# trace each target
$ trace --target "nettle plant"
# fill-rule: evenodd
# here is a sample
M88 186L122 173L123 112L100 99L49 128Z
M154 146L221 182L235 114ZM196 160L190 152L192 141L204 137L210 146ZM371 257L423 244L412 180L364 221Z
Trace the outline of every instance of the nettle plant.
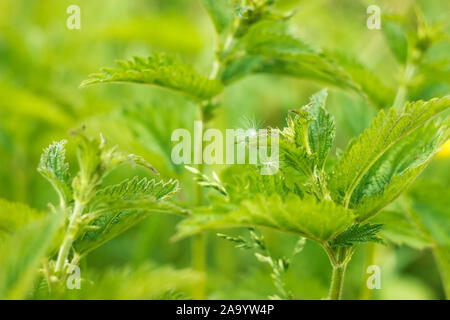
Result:
M170 89L183 95L197 104L199 117L205 127L211 126L221 102L221 95L228 86L247 76L261 73L288 76L314 81L348 91L367 101L369 105L380 109L395 106L387 111L381 110L368 129L350 143L345 152L334 157L328 157L334 141L335 127L333 118L325 109L326 91L322 91L313 96L308 105L290 113L286 128L280 130L270 129L280 135L281 171L273 176L261 176L254 166L242 171L233 167L227 170L222 182L216 177L208 178L202 165L191 169L199 182L195 194L195 206L187 219L181 223L178 237L196 234L209 228L230 226L267 227L300 235L300 246L305 237L322 245L330 258L333 270L330 298L337 299L341 294L345 270L358 242L381 241L377 234L381 228L381 224L372 224L367 221L399 196L425 167L447 136L447 124L429 120L449 106L448 98L406 103L409 93L420 89L419 76L421 80L431 79L422 60L430 47L443 37L437 28L426 24L419 13L412 23L393 19L384 33L388 43L402 70L396 92L353 57L317 49L297 37L291 19L295 12L282 13L275 9L275 0L202 0L216 30L217 38L214 58L209 76L198 73L194 67L169 54L156 52L146 58L139 57L118 61L116 68L105 68L81 83L81 87L106 83L124 83L145 84ZM276 260L266 251L264 241L253 231L250 241L225 235L241 247L259 250L259 259L270 264L273 269L273 277L282 298L291 297L284 288L281 277L289 265L288 259ZM205 272L205 241L203 235L195 235L193 246L193 265L196 270ZM204 187L211 187L219 192L219 196L214 194L206 205ZM204 284L197 286L196 298L205 298Z
M169 54L156 52L146 58L136 56L131 59L117 61L117 68L103 68L100 73L90 75L88 79L82 82L80 88L96 84L113 83L130 83L151 85L173 90L183 95L197 104L199 109L198 120L202 121L204 129L210 126L216 115L216 111L221 105L220 97L226 87L249 75L261 73L279 74L318 81L355 92L363 96L374 97L370 87L365 80L358 83L326 53L309 45L294 35L290 20L295 12L283 13L274 8L275 0L201 0L212 19L217 35L214 59L209 77L199 74L194 67ZM201 272L205 272L205 239L200 235L194 238L193 251L193 264L195 269ZM199 184L195 194L195 204L199 206L204 204L203 186ZM205 298L205 288L199 285L195 298ZM353 67L352 70L356 75L362 67ZM203 174L204 167L200 164L197 169ZM362 87L367 87L369 95L362 91ZM202 158L195 154L193 158Z
M387 111L381 110L371 124L361 135L351 141L344 152L338 156L333 166L325 166L335 135L335 124L333 118L325 109L327 92L323 90L313 96L309 104L290 113L286 128L270 130L280 134L280 148L281 164L279 173L273 176L261 176L253 166L238 175L227 174L228 178L218 187L218 179L210 185L220 193L211 197L211 205L196 211L180 224L178 238L212 228L235 227L264 227L294 234L314 241L321 245L328 255L333 268L332 280L329 293L329 299L340 299L346 267L359 243L384 241L377 235L383 225L368 222L372 218L401 194L425 168L449 136L449 122L433 121L433 117L450 107L450 98L445 98L407 103L400 109L392 108ZM275 260L266 251L266 255L257 254L259 260L269 263L273 269L273 277L283 298L289 297L285 290L280 288L280 270L284 272L287 268L286 259ZM265 249L264 242L253 234L250 241L240 238L224 236L229 240L237 243L239 247ZM208 185L203 178L203 185Z
M51 207L54 215L60 217L62 227L53 245L54 253L50 255L42 271L50 291L65 289L67 278L73 273L74 267L79 265L81 259L93 250L145 219L150 213L159 212L176 212L175 206L166 201L178 191L178 182L174 180L163 181L157 178L153 179L134 177L112 185L103 185L104 178L113 170L122 164L127 163L141 166L156 174L155 169L141 157L133 154L127 154L120 151L115 147L109 147L101 135L99 139L88 138L81 130L73 133L75 137L73 142L77 149L77 172L71 174L69 164L65 158L65 140L54 143L44 150L39 163L38 170L51 184L58 194L59 204Z

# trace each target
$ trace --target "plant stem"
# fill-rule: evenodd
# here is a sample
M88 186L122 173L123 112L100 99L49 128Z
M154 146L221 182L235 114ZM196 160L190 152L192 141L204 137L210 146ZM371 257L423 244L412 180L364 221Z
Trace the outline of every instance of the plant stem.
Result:
M415 75L417 71L417 65L412 63L410 64L408 63L406 67L404 72L403 79L397 90L397 91L393 105L393 107L397 109L397 110L400 109L407 100L408 92L408 85Z
M331 248L328 243L321 244L326 252L330 260L330 262L333 268L331 281L328 298L330 300L338 300L341 298L343 287L345 274L347 265L353 253L341 247L339 248Z
M63 242L60 248L55 266L55 273L58 274L63 270L65 263L67 259L78 227L79 219L81 216L84 207L85 206L78 201L75 201L74 207L69 223L66 234L64 238Z
M329 299L332 300L340 300L342 293L343 286L344 282L344 278L346 269L346 264L339 266L333 266L333 270L331 284L329 292Z
M408 88L410 84L414 78L417 72L418 68L418 63L421 59L423 53L419 50L415 49L412 52L411 57L407 63L404 69L402 77L398 88L396 94L393 105L393 107L399 110L407 100L408 96Z
M376 244L372 242L368 242L366 246L366 256L365 267L364 272L366 272L368 267L374 264L376 248ZM373 291L368 288L366 280L366 276L363 276L363 280L361 288L360 296L360 300L371 300L372 296L372 292Z
M194 270L195 270L205 276L204 277L200 284L196 287L193 294L195 299L200 300L205 299L206 283L206 236L203 234L194 236L192 244L192 263ZM230 31L225 40L224 45L216 50L215 57L209 79L215 80L219 78L221 70L223 66L222 54L228 50L233 42L236 31L239 27L240 19L235 17ZM203 187L197 183L195 194L197 207L203 205ZM215 97L214 97L209 100L203 101L200 105L199 120L203 122L203 121L207 120L205 116L204 106L213 101ZM200 173L204 174L204 166L200 163L197 168ZM200 149L203 154L203 147ZM197 155L197 159L202 158Z

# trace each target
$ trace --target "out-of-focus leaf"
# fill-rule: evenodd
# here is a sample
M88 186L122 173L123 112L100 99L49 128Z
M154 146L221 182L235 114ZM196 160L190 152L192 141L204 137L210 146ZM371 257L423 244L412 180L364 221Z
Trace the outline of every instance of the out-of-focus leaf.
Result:
M428 235L423 232L420 227L408 218L407 214L395 211L383 211L371 221L377 223L382 223L383 227L380 233L387 240L397 245L406 245L419 250L427 248L433 247L433 242Z
M24 299L29 292L39 269L39 265L42 261L47 251L50 247L57 228L60 216L55 214L39 221L32 222L9 237L0 247L0 298L5 299ZM20 210L16 212L10 212L10 214L21 214Z
M403 29L402 25L395 21L387 19L384 19L382 27L383 35L384 35L388 45L396 59L402 64L405 64L407 59L408 43L406 35L406 31Z
M131 43L138 41L144 41L161 50L166 50L172 52L180 52L190 54L198 54L203 48L204 44L199 31L189 18L185 16L175 15L153 15L149 12L143 17L137 17L135 16L129 17L125 15L113 23L106 24L96 32L88 34L93 37L92 41L109 41Z
M29 91L24 88L17 88L0 80L0 112L6 112L20 115L22 117L29 119L39 119L58 127L65 127L71 125L73 121L71 117L64 112L62 108L46 98L39 96L34 93Z
M43 218L45 214L43 212L33 209L26 205L22 203L14 202L10 202L4 199L0 199L0 240L4 241L3 240L7 237L20 229L28 224L32 222L37 221Z
M395 93L393 89L388 86L370 70L355 58L350 56L347 54L342 54L334 52L329 54L345 69L345 71L350 75L354 82L361 87L361 92L378 108L390 107L394 99Z
M233 18L233 9L232 0L201 0L204 6L210 15L216 29L218 33L222 33L226 29L229 27L232 22Z
M418 217L414 221L433 242L433 253L438 266L439 271L441 275L442 282L447 298L450 298L450 213L449 209L450 203L450 191L447 184L448 171L443 173L442 182L423 179L414 185L409 192L412 202L412 206L409 211L413 213Z
M281 74L318 81L340 87L358 91L359 87L355 84L348 74L340 66L324 53L317 50L290 33L286 23L278 21L263 21L251 27L240 42L238 47L245 51L246 55L237 59L231 61L222 74L222 80L226 83L235 81L244 76L251 73L266 73Z
M82 282L80 290L66 290L61 294L50 295L51 298L64 299L81 299L92 300L99 299L114 300L169 299L174 295L178 297L183 296L190 297L194 288L202 279L201 275L189 269L184 269L178 270L168 266L157 267L150 263L145 263L136 268L129 266L119 268L111 268L106 270L100 274L91 273L88 277L94 281Z
M433 251L441 276L443 285L447 298L450 299L450 246L448 246L438 245Z

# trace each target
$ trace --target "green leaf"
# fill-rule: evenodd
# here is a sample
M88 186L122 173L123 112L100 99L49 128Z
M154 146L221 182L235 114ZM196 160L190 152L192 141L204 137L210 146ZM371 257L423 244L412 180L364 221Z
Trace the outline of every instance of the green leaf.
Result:
M233 8L231 0L201 0L204 6L208 12L213 22L217 32L220 34L230 26L232 22L233 18Z
M55 142L47 148L44 151L41 156L39 165L37 169L39 173L49 181L59 196L61 204L64 205L72 200L72 192L69 180L69 164L65 160L65 149L66 139L59 142Z
M196 213L184 220L181 224L177 237L182 237L213 228L240 227L269 227L284 232L293 233L320 242L328 241L351 225L354 218L351 211L335 204L331 201L316 202L312 197L303 199L290 193L284 200L277 194L268 195L256 194L253 198L242 201L238 206L224 201L210 208L204 213Z
M257 72L258 68L262 66L265 60L265 58L261 56L254 56L247 54L242 57L238 59L229 62L225 69L223 71L221 77L224 84L229 84L238 80L250 74Z
M408 193L411 197L412 202L410 203L411 207L408 212L414 219L414 224L418 226L428 237L433 243L433 252L441 277L444 290L447 298L450 298L450 212L448 209L450 205L450 191L448 187L448 169L443 162L439 171L433 173L433 180L426 179L422 179L415 184Z
M250 28L250 29L243 39L246 51L251 55L259 55L269 57L275 57L283 58L290 55L313 54L319 55L320 52L302 40L290 33L288 24L284 22L263 21Z
M340 53L334 52L329 54L345 69L345 71L349 74L353 80L360 88L361 93L379 109L389 107L391 106L395 96L395 93L393 89L385 84L380 78L375 75L373 71L369 69L354 57Z
M436 246L433 250L434 255L441 275L443 285L447 299L450 299L450 246Z
M0 299L21 299L25 298L31 289L34 280L38 272L40 264L44 258L47 251L50 247L58 226L60 216L55 214L47 217L43 220L32 222L12 235L7 240L0 248ZM17 215L22 212L16 212Z
M401 212L393 211L383 211L371 221L375 223L382 223L383 227L380 233L383 237L385 239L399 246L404 245L420 250L427 248L433 247L433 242L427 234L422 231L420 227L409 218L408 215Z
M281 155L280 160L282 166L292 168L303 174L304 176L309 177L313 175L313 167L315 159L312 155L308 154L306 148L302 146L298 146L293 142L289 140L282 139L279 143L280 155Z
M359 88L345 71L326 54L317 50L289 32L288 23L277 21L262 21L251 27L248 32L238 44L237 48L243 50L245 54L240 54L238 58L231 60L222 75L222 79L226 84L239 79L239 78L251 73L268 73L288 75L296 77L309 79L333 85L341 88L345 88L358 91Z
M86 136L83 131L79 130L71 133L75 136L77 145L77 156L79 167L79 171L71 183L74 190L74 197L79 200L85 202L95 195L94 189L100 184L105 176L113 170L122 164L127 163L134 165L140 165L156 173L156 171L151 164L141 157L133 154L127 154L117 149L117 147L109 147L101 134L99 139L94 139Z
M165 200L173 196L178 190L178 182L173 180L165 182L154 179L149 181L147 178L140 179L136 177L131 180L127 179L116 185L106 187L97 191L96 197L87 205L87 212L84 216L83 234L79 235L78 239L74 244L75 249L81 256L91 251L147 218L149 214L158 212L171 213L180 213L183 211Z
M325 109L327 94L326 88L312 96L310 104L305 108L312 118L308 126L308 140L311 151L316 155L317 159L316 165L321 169L322 169L325 163L325 161L332 146L335 135L335 129L334 118Z
M335 247L339 247L352 246L358 243L370 242L383 243L383 240L377 236L377 234L383 226L382 224L370 224L368 223L363 225L359 224L352 225L339 235L332 241L331 246Z
M406 188L410 186L415 179L425 168L431 160L433 155L438 152L440 147L447 138L448 134L444 128L440 128L440 126L430 122L409 136L405 138L376 162L363 178L356 188L352 197L351 201L359 220L362 221L373 216L402 193Z
M120 83L127 82L153 85L171 89L178 91L196 100L203 100L211 98L220 93L223 89L222 84L216 80L211 80L197 73L191 65L184 64L175 58L165 54L156 53L146 59L139 57L132 57L134 59L117 61L118 68L108 68L102 69L103 73L93 74L86 80L81 83L80 87L85 87L93 84L117 82Z
M131 179L126 179L119 184L108 186L97 191L95 201L104 201L104 199L125 200L131 200L150 199L163 200L170 197L178 191L178 181L174 180L170 180L166 182L162 181L162 180L142 178L136 176Z
M155 299L159 300L167 298L174 294L174 291L179 292L178 297L180 297L180 293L188 294L188 298L202 279L201 275L194 271L189 269L175 269L170 266L157 266L152 263L146 262L136 268L128 265L121 267L108 268L104 272L89 273L88 278L94 280L83 282L80 290L65 290L60 293L53 293L48 296L48 294L43 297L45 299L49 297L53 299L72 299L95 300L99 299L116 300L142 300Z
M393 108L390 109L387 114L382 109L378 115L372 122L371 126L360 135L357 140L350 144L335 167L334 172L329 181L329 185L334 199L348 206L355 190L364 177L377 163L377 161L390 151L394 149L402 140L412 134L437 114L450 106L450 99L446 97L440 99L436 98L425 102L419 101L412 103L406 103L404 107L399 111Z
M406 32L400 24L393 20L384 19L382 28L383 34L390 49L395 57L401 64L405 64L407 59L408 43L406 35Z
M272 194L277 194L283 198L284 198L290 193L302 194L298 186L298 175L293 174L292 170L287 174L262 175L257 167L253 165L245 165L241 166L232 166L223 171L221 175L226 194L231 203L239 203L243 200L251 198L256 194L262 194L268 196Z
M45 123L61 128L66 128L72 126L74 120L70 114L52 99L38 94L30 89L23 86L21 87L16 87L5 81L0 80L0 109L5 113L17 115L23 119L29 119L45 121Z
M17 231L29 223L34 222L40 220L45 216L44 212L33 209L26 205L22 203L14 202L10 202L4 199L0 199L0 245L5 238Z

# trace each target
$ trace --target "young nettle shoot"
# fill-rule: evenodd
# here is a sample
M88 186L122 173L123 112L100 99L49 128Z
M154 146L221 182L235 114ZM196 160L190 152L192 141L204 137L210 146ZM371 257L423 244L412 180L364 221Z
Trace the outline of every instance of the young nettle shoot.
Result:
M58 238L59 243L55 244L55 254L45 266L44 271L50 289L64 285L67 277L69 267L78 265L81 258L91 251L124 231L140 222L153 212L177 212L176 207L167 201L172 195L178 191L178 182L174 180L164 181L157 178L152 179L135 177L123 181L117 184L104 186L103 179L113 170L124 163L143 166L153 173L157 172L146 160L139 156L122 152L115 147L109 147L101 135L99 139L88 138L82 131L74 132L73 144L77 147L77 161L78 171L74 173L69 172L76 165L70 165L66 160L65 140L55 142L44 150L37 170L50 182L57 193L59 198L59 205L53 208L54 214L64 216L64 225Z

